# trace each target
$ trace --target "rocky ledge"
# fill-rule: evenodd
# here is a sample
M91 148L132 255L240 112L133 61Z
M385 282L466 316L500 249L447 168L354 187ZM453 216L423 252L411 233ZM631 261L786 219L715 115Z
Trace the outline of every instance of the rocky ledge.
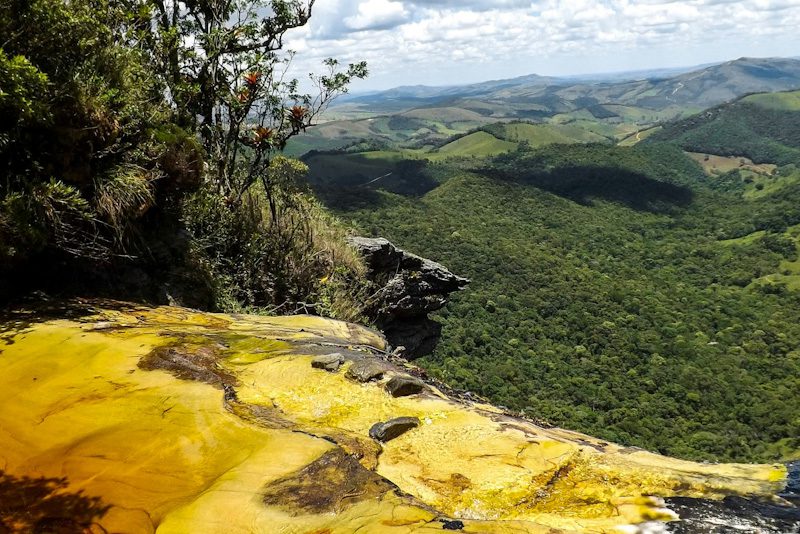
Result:
M13 312L0 322L0 532L251 533L256 532L421 534L448 531L493 534L633 533L653 532L708 533L710 526L748 524L735 532L796 532L800 521L790 502L797 488L782 465L701 464L669 458L557 428L544 428L484 403L456 399L433 382L420 383L418 368L387 356L383 337L363 327L317 317L268 317L203 313L175 307L150 308L111 302L72 302Z
M441 334L441 325L430 318L429 314L445 306L451 293L462 289L469 283L468 279L456 275L440 264L402 250L383 238L352 237L349 241L363 257L368 267L368 278L374 286L367 313L384 333L392 347L403 347L402 355L408 359L415 359L432 352Z

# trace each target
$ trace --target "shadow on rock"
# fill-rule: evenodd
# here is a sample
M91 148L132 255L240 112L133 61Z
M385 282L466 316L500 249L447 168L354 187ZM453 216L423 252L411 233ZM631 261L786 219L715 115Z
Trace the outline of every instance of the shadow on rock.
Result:
M69 492L67 478L40 478L18 477L0 471L0 533L68 534L87 532L102 531L94 522L103 517L111 506L104 504L100 498L87 496L80 492Z

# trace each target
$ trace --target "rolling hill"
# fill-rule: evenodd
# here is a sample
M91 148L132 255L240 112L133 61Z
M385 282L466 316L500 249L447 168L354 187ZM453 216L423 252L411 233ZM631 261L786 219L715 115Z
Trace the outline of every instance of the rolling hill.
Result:
M446 144L438 149L438 153L445 156L485 156L503 153L514 149L517 145L511 142L500 139L491 134L484 131L479 131L465 136Z
M310 129L305 135L292 140L288 148L289 154L300 155L311 149L329 150L366 139L397 147L429 150L441 146L449 139L493 123L520 121L574 126L615 142L623 140L640 130L664 122L685 117L750 93L766 91L782 91L800 88L800 60L775 58L767 59L741 59L688 72L670 72L638 79L626 79L620 76L560 79L533 75L512 79L441 88L425 87L408 87L346 98L332 107L329 116L337 118Z
M800 164L800 91L750 95L713 108L688 118L665 125L663 129L649 138L647 142L669 141L688 151L706 153L722 156L745 157L756 163L767 163L779 165Z

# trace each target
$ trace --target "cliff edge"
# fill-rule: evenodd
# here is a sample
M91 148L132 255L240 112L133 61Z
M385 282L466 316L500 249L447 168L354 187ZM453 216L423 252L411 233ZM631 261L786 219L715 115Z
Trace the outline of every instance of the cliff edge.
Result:
M725 503L727 498L763 502L785 514L795 513L776 495L785 486L786 468L780 465L699 464L628 448L557 428L545 428L485 404L455 398L444 389L424 380L414 366L390 361L384 339L374 331L351 324L310 316L283 317L213 314L173 307L151 308L117 302L74 301L12 312L0 324L0 532L286 532L319 533L387 532L412 533L451 531L494 533L644 532L678 518L666 501Z
M392 347L402 347L401 352L404 357L411 360L424 356L432 352L441 334L441 325L428 316L447 305L450 294L464 288L470 281L454 274L441 264L407 252L383 238L352 237L348 241L364 258L368 269L367 278L371 285L372 294L367 303L366 314L375 320L377 326L383 331Z

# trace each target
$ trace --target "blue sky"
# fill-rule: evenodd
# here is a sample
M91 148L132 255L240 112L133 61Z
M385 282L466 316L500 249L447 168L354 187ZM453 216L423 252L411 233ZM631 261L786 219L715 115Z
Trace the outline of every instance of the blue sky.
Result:
M381 89L402 85L449 85L531 74L566 75L685 66L724 61L741 57L800 56L800 0L569 0L520 1L516 0L317 0L309 25L288 34L287 46L297 52L294 67L298 74L315 70L324 57L336 57L343 61L367 60L371 73L370 78L353 86L354 91Z

